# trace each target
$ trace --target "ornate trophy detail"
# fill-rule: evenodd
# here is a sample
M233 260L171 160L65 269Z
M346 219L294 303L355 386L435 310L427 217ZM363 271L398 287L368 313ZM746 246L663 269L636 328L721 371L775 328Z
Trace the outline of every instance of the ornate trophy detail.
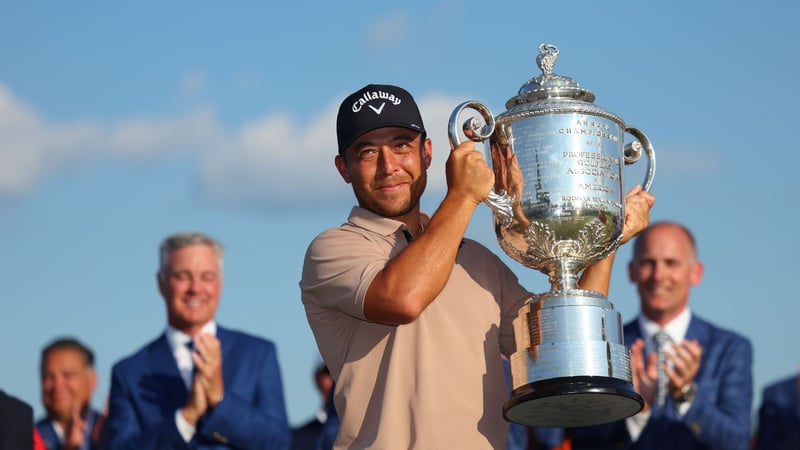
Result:
M641 396L633 389L629 350L624 346L621 318L609 300L597 292L578 288L578 273L614 252L621 242L624 217L623 165L636 163L644 151L648 159L647 173L641 187L649 191L655 172L655 151L644 133L626 125L620 117L594 104L595 96L572 79L552 73L559 50L554 45L542 44L536 60L543 74L529 80L505 105L507 110L495 117L480 101L463 102L451 114L448 133L453 147L461 143L460 135L477 142L489 141L489 151L495 176L495 187L485 202L494 212L495 231L501 248L514 260L549 275L551 290L530 300L520 311L514 323L517 350L510 359L513 391L503 410L506 419L525 425L565 427L584 426L614 421L638 413L644 405ZM466 108L476 111L480 116L467 119L459 129L459 118ZM626 132L636 139L624 147Z

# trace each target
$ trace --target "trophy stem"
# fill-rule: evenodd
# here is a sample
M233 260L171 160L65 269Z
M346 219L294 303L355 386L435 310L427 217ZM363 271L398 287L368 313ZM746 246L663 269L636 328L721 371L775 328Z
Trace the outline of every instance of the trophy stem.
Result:
M583 265L582 262L571 258L558 258L553 261L554 266L549 279L552 291L560 291L575 290L579 289L578 284L578 278L577 274L579 265Z

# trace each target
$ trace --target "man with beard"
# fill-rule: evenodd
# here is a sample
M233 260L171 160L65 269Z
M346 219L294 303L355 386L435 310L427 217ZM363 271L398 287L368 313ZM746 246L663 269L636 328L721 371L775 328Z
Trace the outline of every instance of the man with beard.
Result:
M433 151L415 101L405 89L389 85L368 85L347 97L340 106L337 121L338 151L334 164L345 182L351 184L359 206L353 208L346 224L323 232L312 241L306 254L300 286L306 313L320 351L335 381L334 400L340 423L334 448L371 448L470 449L503 448L508 435L508 423L501 417L502 406L507 397L501 354L509 355L515 351L512 322L530 295L509 268L485 247L463 236L477 206L489 195L495 176L470 140L451 150L446 166L447 194L432 217L421 212L419 202L425 187ZM637 187L626 198L625 237L631 237L646 226L654 198ZM611 266L611 257L584 271L580 287L607 293Z

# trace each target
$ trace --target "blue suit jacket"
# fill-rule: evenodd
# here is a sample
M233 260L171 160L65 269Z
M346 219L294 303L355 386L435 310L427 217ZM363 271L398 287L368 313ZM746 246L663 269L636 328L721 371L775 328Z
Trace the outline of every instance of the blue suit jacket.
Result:
M62 450L63 446L60 443L52 422L50 419L45 418L37 422L35 426L46 446L47 450ZM92 435L95 427L98 423L97 420L99 416L98 412L94 410L90 410L87 419L87 428L84 434L84 444L80 450L95 450L99 447L92 442Z
M198 422L196 433L190 442L186 443L180 435L175 424L175 412L186 403L188 393L164 334L135 353L114 365L109 400L109 413L103 428L102 448L110 450L191 449L288 449L290 444L290 429L286 413L281 379L275 346L272 342L242 333L217 327L217 337L222 345L223 373L225 390L223 399L215 409L206 413Z
M685 339L696 339L703 348L701 364L694 380L697 386L697 394L686 414L679 419L675 402L668 396L663 414L651 416L637 441L632 443L624 420L592 427L576 428L572 430L572 449L704 449L749 450L753 388L752 375L752 347L749 340L735 333L721 329L693 315ZM637 320L624 325L624 342L628 346L642 336Z
M796 375L770 385L763 390L762 402L759 411L759 422L756 440L756 450L777 450L790 449L795 450L800 449L800 404L798 400L798 376Z

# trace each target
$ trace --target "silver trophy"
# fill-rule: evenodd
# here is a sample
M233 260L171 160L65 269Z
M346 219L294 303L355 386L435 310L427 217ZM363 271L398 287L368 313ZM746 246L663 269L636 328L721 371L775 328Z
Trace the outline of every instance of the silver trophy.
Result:
M634 415L643 408L643 398L633 389L629 349L624 346L621 317L607 298L599 293L578 288L578 273L612 253L620 245L625 214L622 165L638 161L644 149L649 163L642 187L649 191L655 171L655 155L651 143L640 130L625 125L620 117L592 103L596 97L572 79L552 73L558 50L554 45L542 44L536 61L543 73L525 83L506 104L506 111L495 117L483 103L471 101L460 104L451 114L448 133L453 147L462 143L461 135L478 143L487 140L496 184L486 202L493 211L495 230L500 246L514 260L548 275L552 290L533 298L523 306L514 322L516 349L510 360L513 393L502 409L507 420L525 425L557 427L586 426L614 421ZM624 145L625 132L636 138L629 145ZM464 122L461 117L465 110L474 110Z

